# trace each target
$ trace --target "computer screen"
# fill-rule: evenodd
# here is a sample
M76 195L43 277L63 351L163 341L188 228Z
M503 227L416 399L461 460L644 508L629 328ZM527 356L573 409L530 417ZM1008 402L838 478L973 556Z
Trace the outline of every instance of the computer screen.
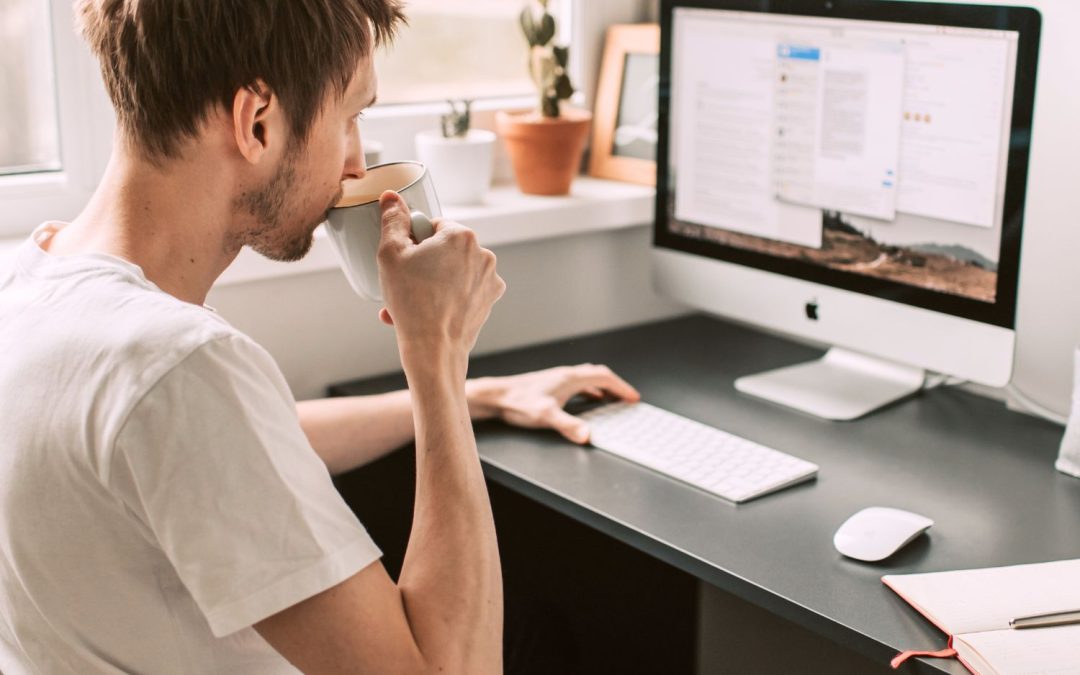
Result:
M811 315L818 286L1009 330L1014 327L1039 24L1038 13L1030 9L874 0L676 0L663 2L656 247L808 282L778 292L799 295ZM949 372L949 357L900 354L886 345L883 356ZM854 334L831 339L874 355L876 345ZM781 330L815 334L817 327L786 321ZM777 302L766 293L760 302Z

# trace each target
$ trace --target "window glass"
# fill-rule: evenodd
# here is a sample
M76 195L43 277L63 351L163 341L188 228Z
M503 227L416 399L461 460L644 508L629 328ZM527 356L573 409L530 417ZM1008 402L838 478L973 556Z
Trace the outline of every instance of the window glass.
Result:
M55 80L50 33L49 3L42 0L0 0L0 92L4 92L0 98L0 175L61 169Z
M409 25L402 30L392 45L377 52L376 67L379 78L379 103L410 103L532 94L534 90L528 72L528 48L517 18L526 3L522 0L410 0L406 7Z

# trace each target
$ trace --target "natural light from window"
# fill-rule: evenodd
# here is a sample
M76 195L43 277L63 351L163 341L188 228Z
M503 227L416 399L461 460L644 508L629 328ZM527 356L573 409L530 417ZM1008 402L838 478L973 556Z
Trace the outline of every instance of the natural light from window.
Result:
M0 0L0 90L3 102L0 106L0 175L54 171L61 169L55 79L50 32L49 3L39 0Z
M528 74L528 56L527 45L519 25L518 16L525 4L522 0L409 0L406 9L410 26L403 28L392 46L377 53L376 68L379 75L379 103L411 103L526 95L533 91Z

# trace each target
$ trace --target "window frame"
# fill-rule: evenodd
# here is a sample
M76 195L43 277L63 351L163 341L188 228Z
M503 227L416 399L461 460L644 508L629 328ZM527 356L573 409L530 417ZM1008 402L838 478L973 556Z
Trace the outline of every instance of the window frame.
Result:
M112 144L114 116L93 57L85 43L76 32L71 0L49 0L50 35L54 65L61 169L57 171L42 171L0 176L0 237L24 236L40 223L49 220L73 218L86 204L101 176L108 159Z

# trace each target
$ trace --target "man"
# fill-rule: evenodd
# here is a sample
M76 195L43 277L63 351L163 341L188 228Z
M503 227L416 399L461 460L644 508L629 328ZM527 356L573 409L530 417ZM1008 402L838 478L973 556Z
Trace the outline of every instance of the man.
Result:
M119 122L113 157L95 196L74 222L42 224L0 279L0 672L20 673L499 673L502 619L500 559L470 419L498 417L525 427L551 427L580 443L588 429L560 408L576 392L636 399L636 391L605 368L590 365L466 383L468 352L504 287L491 252L479 247L472 232L452 222L438 222L436 235L418 245L409 236L408 208L394 192L382 195L383 231L379 260L386 307L379 314L395 331L410 390L378 397L295 403L269 354L203 306L206 293L244 244L279 261L299 258L309 249L313 231L340 194L341 181L365 173L356 118L376 97L372 51L403 18L398 0L77 0L81 29L98 58ZM400 579L395 585L379 562L379 551L333 488L329 475L361 465L414 439L418 458L414 524Z

